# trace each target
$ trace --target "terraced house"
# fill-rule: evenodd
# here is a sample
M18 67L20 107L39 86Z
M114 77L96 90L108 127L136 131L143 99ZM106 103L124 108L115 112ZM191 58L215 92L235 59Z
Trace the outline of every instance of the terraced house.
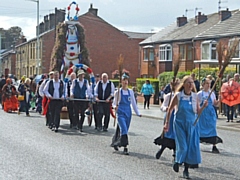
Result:
M230 45L234 39L240 37L240 9L231 11L227 9L216 13L205 15L200 12L198 14L195 18L188 19L185 16L177 18L177 21L148 38L143 41L139 44L140 47L141 77L157 77L161 73L167 71L172 71L174 62L180 58L182 62L181 63L180 71L192 70L196 67L205 66L218 66L216 46L220 40L225 45ZM240 57L240 45L238 45L236 53L232 62L237 67L237 71L239 71Z

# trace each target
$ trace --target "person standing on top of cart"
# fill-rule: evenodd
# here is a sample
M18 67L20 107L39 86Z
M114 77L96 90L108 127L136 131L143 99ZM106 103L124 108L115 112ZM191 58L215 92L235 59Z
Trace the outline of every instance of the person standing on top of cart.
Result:
M67 102L67 107L69 116L70 124L70 128L72 128L74 119L74 110L73 101L69 100ZM70 96L70 89L73 82L76 78L76 73L73 72L72 74L71 72L70 79L67 83L67 94L69 98Z
M85 110L87 109L88 105L88 103L87 98L92 96L88 80L83 78L85 77L85 72L81 69L79 69L77 73L77 77L79 77L73 81L72 80L72 84L70 88L70 97L73 98L74 98L74 105L73 103L74 110L74 114L75 114L73 123L73 127L80 130L80 132L83 132L83 126L85 115ZM81 117L79 121L79 118L79 110L81 114Z
M114 84L110 81L108 79L108 75L105 73L103 73L101 77L102 77L102 80L98 82L94 90L94 94L96 98L96 101L100 100L104 100L107 102L102 102L98 103L99 115L99 123L97 123L99 127L98 126L98 130L102 130L102 119L104 115L104 122L103 131L107 131L109 123L110 117L110 107L111 100L114 95L115 88Z
M57 71L55 71L53 75L53 79L48 81L44 88L44 93L49 100L50 100L49 105L50 117L50 122L49 122L55 132L58 132L58 130L60 123L60 115L63 104L63 101L66 96L66 90L63 81L59 79L59 72Z

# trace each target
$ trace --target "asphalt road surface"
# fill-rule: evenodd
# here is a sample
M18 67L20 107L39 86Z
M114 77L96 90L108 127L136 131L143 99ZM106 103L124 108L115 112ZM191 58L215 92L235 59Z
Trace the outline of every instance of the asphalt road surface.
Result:
M93 179L100 180L116 180L120 179L139 180L150 180L161 179L166 180L181 179L183 167L180 167L180 173L175 173L172 169L172 152L166 149L159 160L155 159L155 154L159 147L153 144L153 139L160 134L163 122L155 119L141 118L133 116L129 134L129 140L130 144L129 149L130 156L123 155L121 152L116 153L110 146L112 136L114 132L113 123L113 119L111 120L108 132L97 132L94 128L94 122L92 127L84 126L82 134L75 130L69 129L69 120L61 120L61 126L58 133L53 132L45 126L45 118L35 113L31 113L31 117L26 117L25 114L18 115L14 113L9 114L0 110L0 180L63 180L75 180L84 179L89 180ZM221 154L212 154L210 145L201 145L202 161L199 168L194 170L190 169L190 177L197 180L240 179L240 132L223 130L218 130L219 135L225 143L218 145Z

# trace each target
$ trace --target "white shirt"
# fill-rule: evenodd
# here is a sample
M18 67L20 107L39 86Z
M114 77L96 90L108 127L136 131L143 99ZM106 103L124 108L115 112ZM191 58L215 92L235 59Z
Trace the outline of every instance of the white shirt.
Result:
M101 80L103 92L103 96L102 96L104 99L105 88L106 90L107 85L109 82L109 81L108 79L106 83L105 83ZM100 80L96 85L94 89L94 93L95 97L98 97L98 88ZM112 96L114 96L115 88L114 84L111 82L111 91L110 96L114 97Z
M112 106L115 108L117 105L118 104L120 103L121 99L121 89L123 94L124 95L128 95L128 90L129 90L131 100L131 104L135 112L139 117L140 115L137 105L136 104L136 103L134 95L134 93L131 89L126 90L122 90L122 89L121 87L119 93L118 92L117 90L116 93L115 91L114 98ZM119 96L117 95L119 94ZM118 96L118 99L117 97Z
M176 95L178 100L178 104L176 108L175 106L175 114L178 110L178 107L181 96L183 99L183 100L187 100L190 101L190 97L192 97L192 103L191 101L193 109L193 110L196 114L197 112L197 108L198 100L197 93L191 92L191 95L186 95L185 96L184 91L180 91L182 92L177 92Z
M160 108L160 110L163 110L161 111L166 112L167 109L170 104L169 102L170 100L170 95L171 93L167 93L169 94L164 95L164 100ZM172 100L174 96L173 92L172 95L171 100Z
M76 85L78 85L81 89L83 87L84 83L84 78L81 82L79 79L80 78L76 79L75 81L74 79L70 88L70 94L71 96L75 94L74 93L75 84L76 80L77 80L77 84ZM86 80L86 86L87 88L85 94L86 94L86 98L91 97L92 97L92 93L89 85L88 80Z
M203 97L208 97L210 92L206 92L202 90L197 93L198 97L198 102L201 104L203 100ZM213 91L210 97L212 101L212 105L214 105L214 101L216 100L216 97L214 92Z
M60 80L56 81L53 79L53 85L54 89L53 96L49 93L49 84L51 80L48 81L45 86L43 90L44 94L48 97L57 98L55 99L62 98L66 97L67 93L66 95L67 90L66 92L66 85L63 83L63 85L64 87L65 85L65 89L63 86L63 92L63 93L62 97L58 97L60 96L59 93L60 84Z
M42 83L39 88L39 94L43 99L44 95L44 88L46 84L46 81L48 80L49 82L49 79L46 79L42 82Z

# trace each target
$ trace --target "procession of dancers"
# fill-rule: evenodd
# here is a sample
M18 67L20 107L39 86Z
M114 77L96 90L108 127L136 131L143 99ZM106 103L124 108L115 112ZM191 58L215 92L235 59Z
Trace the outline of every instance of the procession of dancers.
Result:
M63 106L67 106L70 120L70 128L84 132L83 125L86 113L90 108L89 104L93 103L91 107L94 114L95 129L98 131L108 131L109 119L115 109L117 122L116 131L113 137L111 145L116 152L122 147L125 155L129 154L128 149L129 141L128 132L130 127L132 115L131 106L138 117L142 117L141 112L139 112L134 91L128 87L129 79L129 74L123 74L121 78L121 86L116 91L114 84L108 79L108 75L104 72L101 76L95 74L96 82L91 84L85 77L85 71L79 69L76 74L72 73L68 82L61 81L58 71L52 71L47 75L43 75L41 80L34 89L29 78L22 77L20 86L17 88L12 85L10 78L6 79L6 83L2 88L2 104L4 111L9 113L15 111L19 114L23 111L26 111L26 116L30 116L29 110L33 92L36 99L36 111L46 116L46 126L53 131L57 133L60 125L60 114ZM216 99L214 92L207 98L210 92L211 79L206 77L201 81L201 89L197 93L195 84L198 83L193 76L185 76L182 80L178 79L168 84L168 92L164 94L164 99L160 109L166 113L164 119L164 127L159 137L154 140L154 143L161 146L155 157L159 159L166 148L173 150L173 170L178 173L182 163L184 166L183 177L189 180L189 168L197 168L201 162L200 143L207 143L212 144L212 153L218 153L217 144L223 142L221 138L217 136L216 126L217 116L215 109L219 104L219 100ZM194 123L198 115L200 115L199 121L194 126ZM95 101L90 101L90 99L95 99Z

